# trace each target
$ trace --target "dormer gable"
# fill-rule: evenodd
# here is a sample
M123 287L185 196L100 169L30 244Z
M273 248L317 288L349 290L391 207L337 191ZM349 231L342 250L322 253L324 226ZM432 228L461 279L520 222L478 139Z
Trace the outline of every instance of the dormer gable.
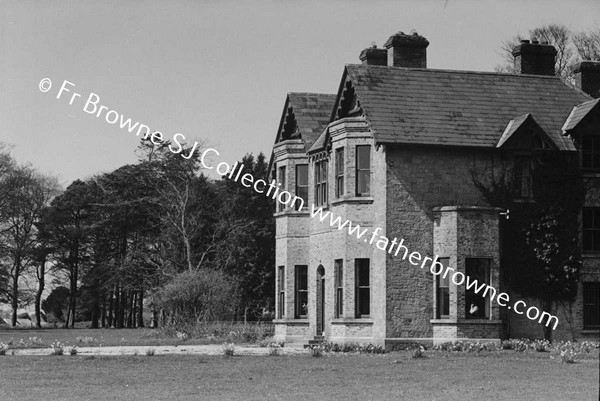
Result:
M524 151L544 149L550 149L555 150L560 148L536 121L532 115L529 113L510 120L496 146L496 148L500 148L504 150L524 150Z

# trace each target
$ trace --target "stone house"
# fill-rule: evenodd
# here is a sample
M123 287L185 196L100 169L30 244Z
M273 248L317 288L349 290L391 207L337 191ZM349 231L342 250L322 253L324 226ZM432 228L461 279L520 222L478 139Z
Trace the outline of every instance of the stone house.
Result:
M361 65L345 65L337 94L288 93L269 164L270 175L284 188L305 200L304 207L276 205L276 339L288 342L306 342L316 337L335 342L367 342L382 344L417 341L439 342L469 338L491 340L520 337L542 337L542 325L470 293L463 285L456 285L351 235L311 216L312 205L388 237L405 239L403 245L424 255L438 255L440 262L507 292L512 300L520 297L503 284L500 267L499 224L503 212L488 205L473 182L472 174L502 160L510 160L519 187L515 196L529 197L531 189L529 163L522 163L534 149L554 149L578 155L586 181L600 178L600 62L582 62L576 71L578 88L568 86L553 74L556 50L550 45L524 41L514 49L516 74L427 69L426 50L429 43L422 35L397 33L386 40L385 49L367 48L360 55ZM592 194L582 212L583 268L576 301L567 309L557 311L560 322L554 338L599 338L600 324L600 194ZM535 305L536 300L527 299L527 306Z

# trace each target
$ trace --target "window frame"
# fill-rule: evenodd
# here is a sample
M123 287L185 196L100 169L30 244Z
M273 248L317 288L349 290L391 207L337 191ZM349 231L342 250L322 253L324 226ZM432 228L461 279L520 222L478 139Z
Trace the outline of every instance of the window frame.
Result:
M586 171L592 172L596 171L600 171L600 136L594 135L581 135L581 168ZM591 140L591 149L588 147L586 147L586 140ZM587 165L586 160L587 157L589 157L592 165Z
M371 195L370 187L371 175L371 145L356 145L355 150L355 195L358 197L365 197ZM368 160L368 164L367 168L361 166L360 159L361 150L367 150ZM362 191L360 187L361 180L360 179L361 175L367 172L368 178L365 182L366 187L366 191Z
M600 282L583 282L582 298L583 310L583 330L600 330ZM590 318L592 318L592 323L588 322Z
M295 272L294 301L295 311L294 315L296 319L306 319L308 316L308 265L295 265ZM305 280L305 284L304 288L300 288L300 285L301 275L303 275Z
M596 253L600 252L600 207L588 206L584 206L582 209L582 252L587 253ZM586 212L589 212L591 215L591 224L587 225L586 222ZM587 247L587 243L591 241L592 247L590 248ZM594 217L595 213L599 214L598 219Z
M445 278L440 274L436 276L436 319L446 319L450 318L450 304L449 300L450 292L450 275L446 273ZM449 258L438 258L439 263L441 263L446 268L449 264ZM448 313L442 313L445 308L447 307Z
M303 200L303 203L295 201L293 208L298 211L302 210L304 208L308 207L309 182L308 179L309 175L308 168L308 164L297 164L295 167L295 195ZM305 168L306 172L306 185L299 185L299 168ZM300 193L302 188L304 188L305 196L302 196ZM302 208L299 207L302 206Z
M279 301L278 318L282 320L285 316L285 266L278 266L278 303Z
M315 182L314 186L315 190L315 201L314 203L318 206L328 205L328 159L324 159L319 161L315 162L315 173L314 171Z
M533 188L532 171L532 158L531 154L522 154L515 154L514 157L513 186L514 193L517 198L528 199L532 197L533 193L532 188Z
M285 191L287 187L286 184L286 178L287 170L285 165L283 166L279 166L278 171L278 183L281 184L281 190ZM281 202L276 201L277 205L277 209L279 212L283 212L286 208L286 204Z
M370 258L356 258L355 261L355 317L358 318L370 317L371 296L370 285L371 280L370 275L371 270L370 265ZM368 309L367 311L361 310L361 307L365 305L363 302L366 294L367 300L366 305ZM360 275L360 269L367 269L367 275ZM368 281L367 283L361 282L361 277L367 277Z
M344 182L345 176L345 162L344 157L345 155L343 146L336 149L335 154L335 192L336 198L340 198L344 196L345 192Z
M343 259L336 259L334 262L334 270L335 278L334 276L335 290L335 317L340 318L344 316L343 309L343 276L344 278L343 269Z
M465 319L490 319L491 315L491 307L490 298L487 294L484 298L481 291L475 295L474 286L469 290L466 289L466 282L465 284ZM486 257L467 257L465 260L465 276L469 276L471 280L477 280L478 287L481 283L481 282L475 274L469 274L469 262L474 261L487 261L487 265L482 267L484 268L485 282L486 286L491 286L491 276L492 258ZM481 312L476 315L472 315L469 311L470 308L469 301L470 296L473 304L474 300L479 310L483 310L483 316L481 316ZM482 291L486 292L486 287L484 287Z

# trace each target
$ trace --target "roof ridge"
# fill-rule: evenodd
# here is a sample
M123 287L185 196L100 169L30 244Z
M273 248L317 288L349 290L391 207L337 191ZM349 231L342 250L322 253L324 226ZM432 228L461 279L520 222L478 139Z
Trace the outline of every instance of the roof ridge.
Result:
M518 74L487 71L460 70L446 69L420 68L399 67L389 66L370 65L357 64L346 64L345 67L361 67L369 69L371 68L378 69L386 69L394 71L401 71L399 70L410 71L435 72L448 73L473 74L480 75L495 75L505 77L534 78L560 80L560 77L555 75L549 76L550 75L527 74Z

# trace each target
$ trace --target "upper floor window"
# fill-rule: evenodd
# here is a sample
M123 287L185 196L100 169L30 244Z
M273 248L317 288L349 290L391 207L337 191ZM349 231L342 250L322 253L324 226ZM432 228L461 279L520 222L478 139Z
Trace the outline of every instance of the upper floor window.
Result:
M584 330L600 330L600 282L583 282L583 326Z
M300 165L296 165L296 182L295 195L302 199L303 203L297 201L294 207L296 210L300 210L303 204L306 205L308 201L308 165L304 164Z
M328 164L327 160L322 160L315 163L315 201L316 205L326 205L328 201L328 186L327 182L328 168Z
M582 168L590 170L600 170L600 137L596 136L587 135L582 137Z
M285 166L281 166L278 170L278 183L281 184L280 187L281 190L286 190L286 168ZM281 202L278 202L278 211L284 211L286 206L286 204Z
M490 259L486 258L466 258L465 263L465 272L472 284L475 280L478 282L469 289L465 289L465 298L466 318L478 318L480 319L489 318L489 309L490 311L489 297L483 297L482 295L486 287L482 289L481 284L490 285ZM474 288L479 288L480 290L477 294Z
M522 198L527 198L531 197L532 193L531 161L530 157L526 155L515 155L514 172L514 186L515 196Z
M355 295L356 303L356 317L360 317L364 315L370 315L370 259L355 259L355 271L356 291Z
M345 168L344 161L344 148L338 148L335 152L335 184L336 198L341 198L344 194L344 172Z
M583 207L583 251L600 252L600 207Z
M450 313L449 308L449 283L450 277L449 273L444 275L437 275L437 287L436 291L437 307L437 318L439 319L448 318ZM439 262L444 266L448 266L449 262L449 258L439 258Z
M356 147L356 196L370 196L370 178L371 174L370 165L371 159L370 161L371 145L361 145Z

